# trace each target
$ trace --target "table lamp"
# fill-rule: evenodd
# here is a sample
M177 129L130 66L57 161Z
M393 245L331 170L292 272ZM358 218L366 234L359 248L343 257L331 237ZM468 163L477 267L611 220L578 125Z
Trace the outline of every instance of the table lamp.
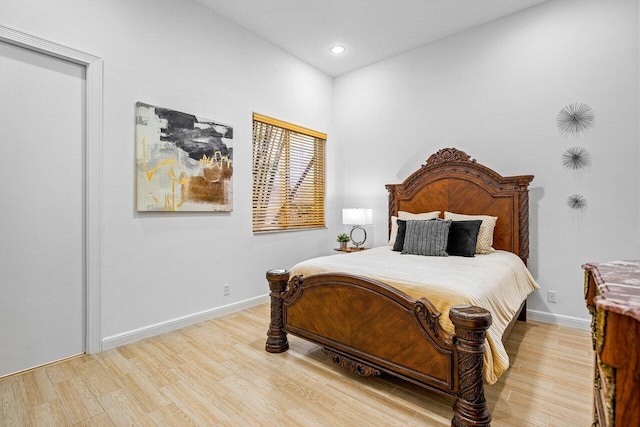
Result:
M353 226L350 232L350 240L357 249L361 245L363 245L366 240L366 232L362 225L372 224L372 209L358 208L344 208L342 211L342 221L344 225L353 225ZM358 229L362 230L364 236L361 241L354 241L353 232Z

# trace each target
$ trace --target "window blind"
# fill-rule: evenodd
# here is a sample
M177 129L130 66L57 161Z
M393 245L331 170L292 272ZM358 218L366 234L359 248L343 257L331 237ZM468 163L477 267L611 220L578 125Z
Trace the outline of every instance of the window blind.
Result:
M317 228L325 226L325 155L326 135L312 130L254 113L253 118L253 164L252 168L253 178L253 232L261 232Z

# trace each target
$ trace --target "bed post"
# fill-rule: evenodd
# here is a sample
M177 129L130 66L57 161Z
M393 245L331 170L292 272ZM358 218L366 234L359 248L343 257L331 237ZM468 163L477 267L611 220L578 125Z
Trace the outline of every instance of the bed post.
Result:
M289 347L286 333L284 329L283 316L283 303L282 294L285 290L287 286L289 278L289 271L283 269L267 270L266 277L269 283L271 302L271 318L269 328L267 334L267 339L265 348L267 352L274 353L279 353L287 351Z
M455 340L458 357L459 380L457 398L453 406L454 414L451 425L455 427L472 427L490 426L491 418L484 394L483 381L483 365L484 343L486 336L486 331L493 321L490 312L482 308L474 306L455 306L450 309L449 316L455 327Z

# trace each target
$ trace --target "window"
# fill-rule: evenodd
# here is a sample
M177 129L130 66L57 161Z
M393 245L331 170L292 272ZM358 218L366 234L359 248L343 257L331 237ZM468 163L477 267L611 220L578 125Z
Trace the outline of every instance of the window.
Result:
M325 226L324 208L325 204L325 156L326 134L304 128L254 113L253 120L253 232L318 228Z

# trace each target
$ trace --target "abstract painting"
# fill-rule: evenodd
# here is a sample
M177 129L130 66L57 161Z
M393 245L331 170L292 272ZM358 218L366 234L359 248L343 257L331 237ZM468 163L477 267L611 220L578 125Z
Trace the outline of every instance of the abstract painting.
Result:
M139 102L136 105L136 145L137 211L232 211L232 204L233 149L232 145L233 131L232 126L178 111L154 106Z

